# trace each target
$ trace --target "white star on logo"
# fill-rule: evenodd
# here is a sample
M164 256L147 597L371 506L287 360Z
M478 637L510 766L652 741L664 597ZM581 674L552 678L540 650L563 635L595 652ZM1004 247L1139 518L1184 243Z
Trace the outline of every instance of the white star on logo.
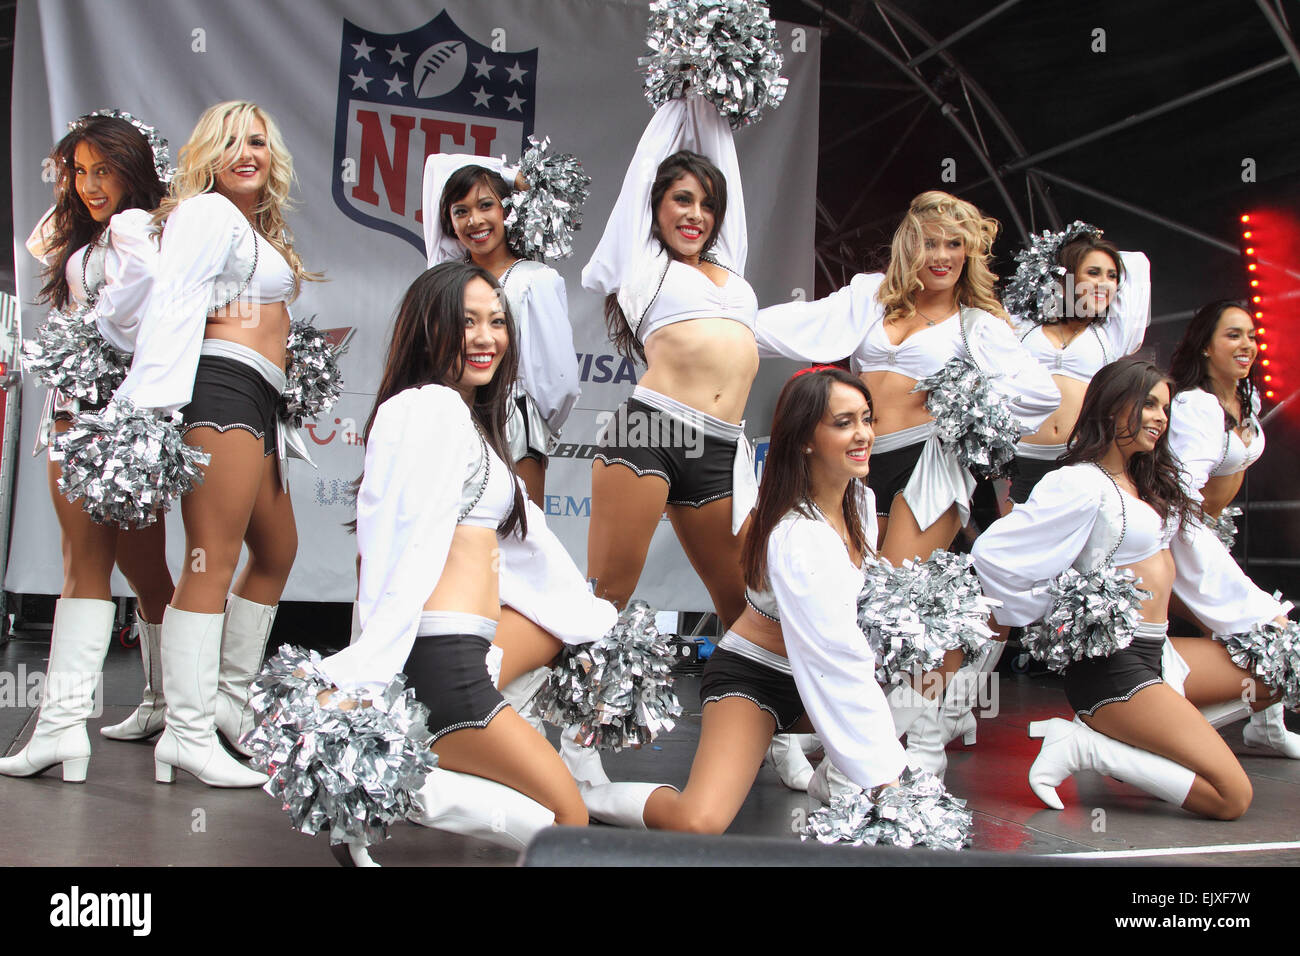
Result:
M390 64L397 64L403 66L405 65L405 59L410 53L401 50L400 44L397 44L393 49L386 51L390 57Z
M388 93L393 95L402 96L402 89L408 82L401 80L396 74L390 79L384 80L388 87Z
M481 106L487 108L492 95L487 93L481 86L478 90L472 93L475 101L475 106Z
M363 36L359 44L351 44L355 52L354 59L361 59L370 60L370 54L375 48L368 45Z
M509 74L508 82L512 83L517 82L522 84L524 76L528 71L521 68L516 60L513 67L506 68Z
M491 70L494 68L487 62L485 54L478 63L471 64L476 71L475 78L483 77L490 78Z
M511 94L511 96L507 97L508 110L516 110L522 113L522 105L527 101L515 94Z
M372 79L365 74L363 70L359 68L358 74L347 77L353 81L353 90L362 90L368 93L368 84Z

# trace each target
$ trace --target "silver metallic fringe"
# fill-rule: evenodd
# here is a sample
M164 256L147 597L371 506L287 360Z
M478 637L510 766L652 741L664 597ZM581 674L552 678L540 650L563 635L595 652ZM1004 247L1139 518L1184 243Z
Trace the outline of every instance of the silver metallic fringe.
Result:
M153 155L155 171L160 182L169 183L173 177L174 171L170 164L168 141L160 134L156 128L145 123L126 111L111 108L96 110L79 117L68 124L69 133L78 130L85 126L87 120L93 117L109 117L123 120L131 124L147 140Z
M102 335L94 319L92 303L66 310L55 309L50 311L46 321L37 331L35 338L23 343L24 367L48 386L61 391L71 397L93 404L112 394L125 378L131 362L131 356L112 346Z
M783 61L774 24L767 4L746 0L652 0L646 44L653 52L637 61L646 70L645 95L655 109L667 101L685 96L688 88L699 90L729 123L733 129L758 121L766 109L778 107L785 96L788 80L780 75Z
M1281 694L1283 706L1294 711L1300 711L1300 623L1288 620L1284 627L1270 620L1256 624L1246 632L1215 636L1227 649L1234 663L1253 674L1275 691Z
M252 765L271 777L262 789L281 801L294 827L309 835L327 831L331 843L375 844L387 838L389 825L406 820L413 796L436 765L437 757L429 748L428 711L405 686L405 675L398 674L376 700L363 702L344 697L357 705L346 711L338 707L339 696L322 706L316 696L332 685L320 668L320 654L285 645L268 661L251 686L250 701L257 723L242 741L253 752Z
M331 409L343 391L343 381L338 361L341 351L331 345L326 335L312 324L313 316L306 319L296 319L292 321L286 344L287 357L286 388L281 397L281 412L296 428L301 427L305 419L317 417Z
M1212 520L1207 518L1205 522L1208 528L1224 545L1228 552L1232 550L1238 530L1235 519L1242 516L1243 511L1240 507L1230 506L1224 508L1218 517Z
M876 656L876 679L883 684L893 683L908 674L938 669L947 650L961 649L967 662L977 656L993 637L987 622L992 609L1001 603L984 596L969 555L937 550L924 562L905 560L900 568L893 568L887 561L869 562L864 585L858 599L858 622Z
M186 445L178 425L151 410L138 408L128 400L115 398L101 411L80 413L66 432L52 436L50 459L63 461L59 489L71 502L81 498L83 508L95 521L130 528L147 526L170 508L171 500L187 494L204 479L200 466L208 464L211 457L200 448Z
M506 215L505 223L510 245L524 257L540 261L570 257L573 252L573 233L583 225L581 208L589 196L591 179L583 170L581 163L572 154L562 153L546 156L549 138L539 141L531 135L521 160L520 173L528 185L527 189L514 192L502 202Z
M911 392L928 392L925 406L934 418L939 439L944 449L955 455L962 465L985 477L1001 477L1015 455L1015 449L1021 435L1019 423L1002 397L990 387L986 378L969 359L959 356L951 359L936 373L918 381Z
M1053 601L1052 608L1040 624L1027 628L1022 640L1025 651L1054 671L1064 671L1069 663L1087 658L1105 657L1130 646L1140 620L1141 602L1151 597L1151 593L1139 588L1132 570L1106 567L1086 573L1070 568L1058 575L1048 586Z
M683 710L672 687L672 650L655 628L655 612L643 601L633 601L619 616L617 623L609 632L591 644L567 647L536 699L536 710L545 720L575 734L579 744L617 752L625 747L636 748L655 739L661 733L671 731Z
M813 811L802 835L804 839L811 837L824 844L846 843L855 846L889 845L903 847L925 847L942 850L959 850L970 843L973 818L964 801L953 797L933 774L908 767L901 773L898 786L878 789L875 802L867 791L832 796L830 806Z
M1058 323L1065 317L1064 298L1064 287L1065 268L1058 263L1059 252L1066 244L1084 236L1101 237L1103 232L1095 226L1076 220L1060 232L1045 231L1040 235L1031 235L1029 246L1020 250L1015 257L1017 265L1016 271L1004 288L1002 299L1005 309L1025 321L1040 324Z

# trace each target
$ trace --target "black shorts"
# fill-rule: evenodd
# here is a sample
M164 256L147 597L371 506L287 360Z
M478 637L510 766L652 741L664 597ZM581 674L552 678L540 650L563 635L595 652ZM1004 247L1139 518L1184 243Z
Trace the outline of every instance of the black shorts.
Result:
M920 458L925 445L924 440L892 451L871 453L870 470L867 477L868 485L875 494L878 516L888 517L895 496L904 491Z
M1136 637L1128 648L1103 658L1089 658L1069 664L1064 675L1065 690L1070 705L1077 714L1092 716L1098 708L1109 703L1129 700L1136 692L1146 687L1163 682L1162 661L1165 638L1151 639Z
M1046 475L1063 466L1059 461L1033 459L1018 455L1013 459L1012 478L1009 494L1010 500L1017 504L1025 503L1029 498L1035 485Z
M430 709L428 725L434 741L446 734L460 729L485 727L507 703L493 683L487 669L486 656L493 642L477 635L459 634L443 634L416 638L403 670L417 699Z
M702 705L729 697L743 697L774 717L778 732L785 732L804 716L805 710L793 677L768 667L740 654L718 647L711 654L703 672L700 692Z
M732 496L736 443L709 435L697 427L633 397L620 406L598 439L599 450L594 457L608 465L621 464L630 468L639 476L653 474L663 479L669 486L668 504L698 507L711 502Z
M264 456L276 453L277 442L276 433L280 394L253 368L236 360L214 355L201 355L197 366L191 402L181 409L184 434L198 427L211 427L223 433L233 428L244 429L263 441Z

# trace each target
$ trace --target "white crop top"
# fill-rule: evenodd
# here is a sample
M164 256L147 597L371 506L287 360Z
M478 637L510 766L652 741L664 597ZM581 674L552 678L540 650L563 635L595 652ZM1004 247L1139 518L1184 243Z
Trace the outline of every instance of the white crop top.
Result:
M1246 419L1246 430L1252 435L1249 445L1234 429L1227 429L1224 410L1217 397L1199 387L1178 392L1170 406L1169 443L1182 468L1186 492L1197 501L1201 500L1201 491L1210 478L1236 474L1246 469L1261 457L1265 448L1265 437L1258 415L1261 406L1258 391L1253 394L1249 415Z
M458 524L488 528L495 531L514 505L513 488L507 467L484 439L481 458L462 487Z
M1124 531L1111 561L1117 568L1140 562L1167 548L1177 528L1176 521L1163 522L1152 506L1119 488L1123 498Z
M924 327L910 335L899 345L893 345L889 340L883 321L872 325L851 358L855 372L887 371L899 373L917 381L937 372L953 357L963 352L959 313L955 313L947 319L932 326Z
M726 281L719 287L701 270L681 261L670 260L657 294L638 324L636 317L628 316L640 341L644 343L658 329L674 323L701 318L721 318L737 321L752 331L755 327L758 308L756 296L750 285L744 278L726 269Z
M1092 324L1077 335L1063 348L1059 348L1046 336L1041 325L1035 326L1021 337L1021 342L1040 365L1052 375L1060 375L1086 384L1104 366L1120 356L1110 356L1096 324Z

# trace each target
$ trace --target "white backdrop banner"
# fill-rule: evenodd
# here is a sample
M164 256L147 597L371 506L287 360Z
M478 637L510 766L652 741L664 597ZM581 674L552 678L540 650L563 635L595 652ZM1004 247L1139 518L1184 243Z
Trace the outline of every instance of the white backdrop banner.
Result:
M598 297L581 289L579 275L597 240L650 111L641 93L635 58L643 54L647 4L622 0L413 0L223 0L37 0L18 8L11 121L16 270L27 335L44 319L44 309L34 305L39 270L21 243L51 200L51 177L42 162L72 118L103 106L125 109L160 128L176 154L203 108L227 98L254 100L275 117L294 156L299 182L290 222L307 267L325 272L328 282L307 285L292 309L325 330L354 331L342 364L348 390L330 415L304 429L318 469L296 460L289 467L300 545L285 599L350 602L355 592L355 541L343 526L353 515L349 484L360 473L363 456L358 434L370 411L396 304L424 263L420 208L422 157L436 151L517 157L528 134L550 135L553 149L577 154L594 183L572 259L554 264L566 279L583 392L547 476L547 520L583 568L590 507L590 469L599 413L617 407L644 370L614 353L606 336ZM750 224L748 275L762 305L787 300L812 290L820 36L815 29L778 24L790 87L783 106L737 136ZM58 593L62 578L59 533L49 498L45 457L30 457L42 391L25 381L20 465L5 588L21 593ZM663 520L636 595L663 609L708 609L711 603ZM750 436L767 434L776 393L793 364L765 361L746 412ZM169 562L176 573L187 556L177 508L168 519ZM114 593L130 593L115 571Z

